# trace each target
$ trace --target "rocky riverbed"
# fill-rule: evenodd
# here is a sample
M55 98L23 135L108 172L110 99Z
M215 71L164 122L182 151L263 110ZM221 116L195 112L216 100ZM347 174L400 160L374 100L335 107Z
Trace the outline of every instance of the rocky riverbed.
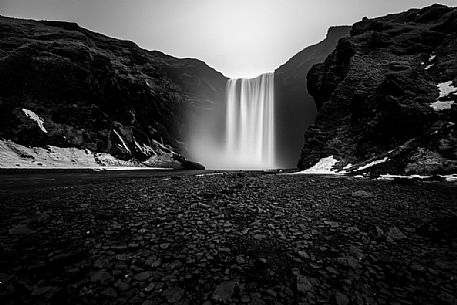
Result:
M22 192L0 190L0 296L3 304L305 304L457 304L457 188L456 184L361 180L313 176L281 175L270 173L223 173L207 175L168 175L96 182L87 184L26 190Z

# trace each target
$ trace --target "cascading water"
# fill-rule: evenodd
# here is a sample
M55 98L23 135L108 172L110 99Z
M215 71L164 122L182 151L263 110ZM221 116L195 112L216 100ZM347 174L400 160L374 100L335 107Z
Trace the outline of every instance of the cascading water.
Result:
M201 163L208 169L271 169L278 168L275 153L274 73L266 73L255 78L249 79L231 79L227 81L225 101L221 100L200 108L191 108L199 110L195 113L188 111L192 115L189 119L189 127L187 141L189 145L190 159Z
M259 169L274 168L275 164L274 139L275 141L274 126L274 73L266 73L255 78L249 79L231 79L227 82L226 105L226 139L225 156L227 167L242 169Z

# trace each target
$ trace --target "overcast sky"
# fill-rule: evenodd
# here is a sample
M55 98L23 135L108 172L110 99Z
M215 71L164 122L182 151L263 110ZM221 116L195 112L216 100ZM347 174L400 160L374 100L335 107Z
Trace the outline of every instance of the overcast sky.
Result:
M451 6L457 6L457 0L447 1L405 0L213 0L0 0L0 15L43 20L61 20L77 22L79 25L110 36L134 41L141 47L151 50L159 50L176 57L194 57L200 59L229 77L251 77L266 72L272 71L300 50L323 39L329 26L352 24L360 20L365 16L372 17L403 11L412 7L423 7L437 2Z

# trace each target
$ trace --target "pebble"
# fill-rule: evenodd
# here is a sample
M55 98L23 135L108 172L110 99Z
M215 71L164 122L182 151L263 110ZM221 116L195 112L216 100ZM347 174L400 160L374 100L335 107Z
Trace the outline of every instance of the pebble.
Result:
M177 287L174 287L164 290L162 294L166 300L170 303L174 303L180 300L184 297L185 294L185 290L181 288Z
M216 287L212 295L212 299L219 302L226 303L230 301L232 297L235 292L235 290L238 286L238 283L237 283L233 281L225 281L227 282L223 282Z
M134 276L133 278L138 281L142 281L141 282L145 281L151 277L152 273L148 271L144 271L144 272L139 273Z
M297 275L296 277L297 287L297 291L300 293L305 294L313 289L313 286L310 281L306 276L301 275Z

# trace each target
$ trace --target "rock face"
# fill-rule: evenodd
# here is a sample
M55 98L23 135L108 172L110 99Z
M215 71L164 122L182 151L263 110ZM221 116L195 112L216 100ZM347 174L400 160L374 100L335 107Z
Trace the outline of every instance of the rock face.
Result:
M343 166L387 157L387 161L366 169L372 173L409 174L431 174L455 172L457 168L457 111L456 103L457 65L457 9L438 5L421 9L413 9L403 13L372 19L365 18L360 22L354 24L349 37L340 40L336 48L324 63L315 65L308 74L308 89L318 108L317 122L306 131L305 142L298 165L302 169L310 167L322 158L333 154L340 161L337 166Z
M0 117L0 137L22 145L41 147L48 145L63 147L74 147L100 153L107 153L121 160L136 160L150 166L181 167L195 167L179 153L186 151L182 143L185 127L184 112L224 99L226 77L197 59L178 59L156 51L145 51L132 42L114 39L84 29L73 23L25 20L0 17Z
M350 26L330 27L324 40L315 45L307 47L298 53L275 71L276 126L277 134L277 154L280 162L283 167L295 167L303 144L303 132L309 125L313 123L316 115L316 108L311 96L309 95L306 84L306 76L313 65L324 62L326 58L335 48L339 39L343 37L348 36L351 28Z

